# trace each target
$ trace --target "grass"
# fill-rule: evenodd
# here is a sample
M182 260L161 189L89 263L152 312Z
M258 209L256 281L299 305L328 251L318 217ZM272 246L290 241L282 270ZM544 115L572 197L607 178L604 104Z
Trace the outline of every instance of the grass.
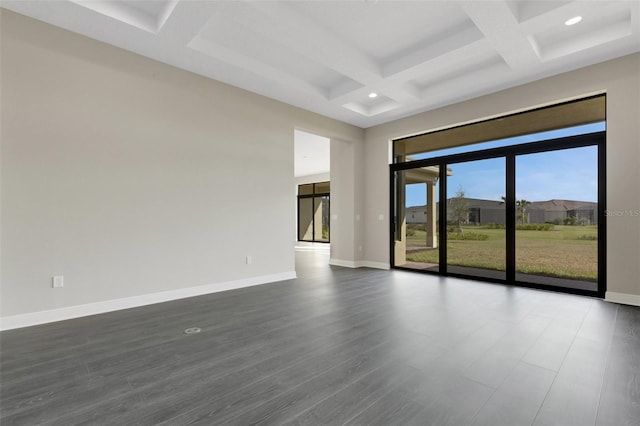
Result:
M554 277L587 280L597 280L597 226L562 226L556 225L553 230L546 231L524 230L516 230L516 270L520 272ZM448 262L451 265L473 267L495 270L505 270L505 230L470 226L463 228L464 232L471 232L488 235L487 240L449 240L447 248ZM438 263L438 250L425 249L426 232L415 229L415 234L407 238L408 246L425 248L424 250L413 250L407 253L407 260L415 262Z

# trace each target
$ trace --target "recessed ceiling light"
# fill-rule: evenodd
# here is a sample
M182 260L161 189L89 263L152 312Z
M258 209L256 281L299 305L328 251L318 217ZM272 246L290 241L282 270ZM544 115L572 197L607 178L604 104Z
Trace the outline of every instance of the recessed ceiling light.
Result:
M565 20L565 25L569 26L574 25L578 23L582 20L582 17L580 16L576 16L572 18L571 18L566 21Z
M368 97L371 98L375 98L379 95L377 93L373 92L369 94Z

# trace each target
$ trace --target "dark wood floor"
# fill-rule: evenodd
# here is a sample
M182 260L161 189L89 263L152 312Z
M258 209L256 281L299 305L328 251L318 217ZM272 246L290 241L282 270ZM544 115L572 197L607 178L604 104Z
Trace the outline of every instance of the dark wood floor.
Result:
M78 424L115 425L259 424L290 425L548 425L640 425L640 308L606 303L596 299L396 271L329 267L327 251L298 251L299 279L1 333L1 425ZM202 333L187 336L182 332L189 327L201 327Z

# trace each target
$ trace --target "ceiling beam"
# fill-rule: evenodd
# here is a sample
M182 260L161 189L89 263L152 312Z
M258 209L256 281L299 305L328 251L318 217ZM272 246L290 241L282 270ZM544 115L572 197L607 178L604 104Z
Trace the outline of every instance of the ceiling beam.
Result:
M382 72L380 65L370 57L341 39L331 32L319 26L311 20L297 13L285 2L250 2L246 7L251 7L260 12L259 16L253 15L256 19L253 25L260 26L265 35L296 52L363 85L370 85L380 80ZM296 37L296 34L304 34L304 37Z
M463 2L461 6L492 46L504 59L507 64L515 71L527 70L539 65L540 61L535 50L521 29L518 21L506 1L481 1L477 2Z

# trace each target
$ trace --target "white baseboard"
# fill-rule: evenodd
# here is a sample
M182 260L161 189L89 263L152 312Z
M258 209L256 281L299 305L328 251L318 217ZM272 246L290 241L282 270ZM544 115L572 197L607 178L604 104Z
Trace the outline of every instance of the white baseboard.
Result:
M213 293L291 279L295 279L297 276L295 271L261 276L232 281L217 283L201 286L173 290L99 302L73 306L0 318L0 330L7 330L31 326L81 317L164 302Z
M605 301L616 303L636 306L640 306L640 295L629 294L623 293L619 293L607 291L605 294Z
M388 270L390 269L390 265L389 263L381 262L365 261L361 261L360 263L362 267L367 267L371 268Z
M389 263L366 261L352 261L337 259L330 259L329 264L332 265L346 267L351 268L355 268L366 267L380 269L390 269Z
M329 263L331 265L332 265L351 268L358 268L361 266L355 261L351 261L338 259L330 258Z

